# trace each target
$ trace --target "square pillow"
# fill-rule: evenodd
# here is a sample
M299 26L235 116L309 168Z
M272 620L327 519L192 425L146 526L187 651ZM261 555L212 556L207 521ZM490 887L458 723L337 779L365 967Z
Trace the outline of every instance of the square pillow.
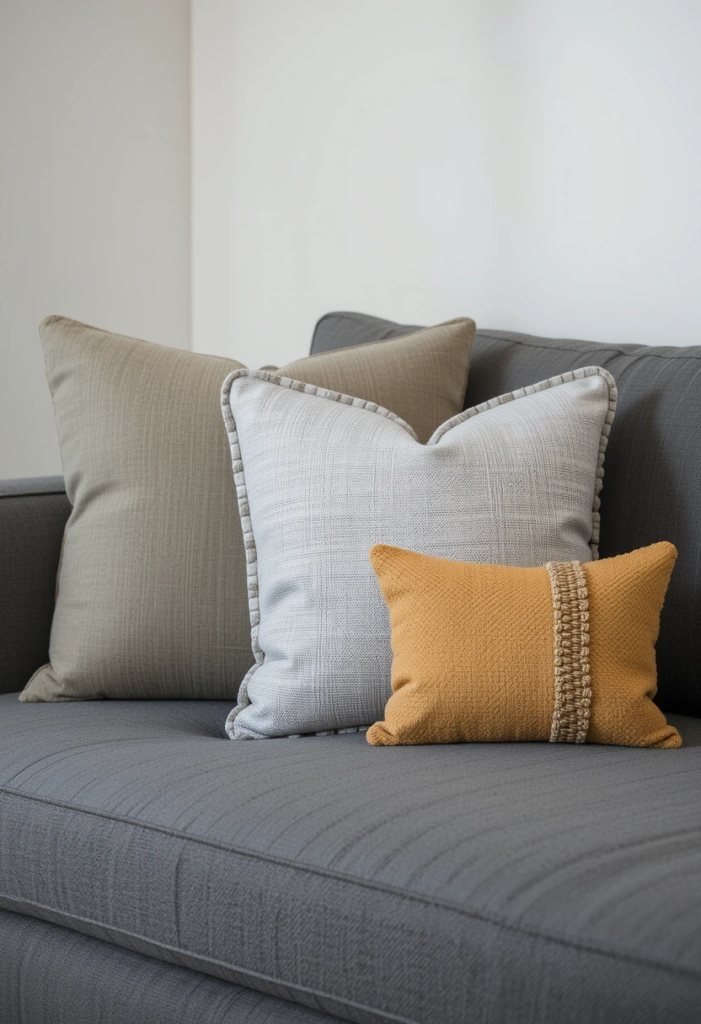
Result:
M587 562L596 552L604 452L615 408L616 388L608 372L591 366L497 398L446 421L423 446L408 425L378 405L259 371L234 371L224 385L222 397L247 552L253 648L256 662L244 680L226 728L232 738L258 738L363 728L380 718L391 691L391 648L388 616L368 560L368 549L377 542L406 547L439 557L489 563L537 566L548 560Z
M49 383L52 391L68 496L74 506L65 531L50 645L50 663L37 671L20 696L25 701L100 698L168 698L235 699L240 681L252 662L244 548L227 443L220 412L221 383L240 362L192 353L113 334L54 315L41 322L40 331ZM296 361L294 374L315 384L350 392L372 402L392 406L426 437L445 419L461 409L474 330L473 320L461 319L379 345L368 344L348 352Z
M663 602L677 553L673 545L663 542L623 555L583 565L580 561L552 562L535 569L447 561L388 546L376 545L369 554L390 612L393 650L392 690L382 721L374 724L366 736L372 745L528 740L669 748L681 746L681 738L652 700L656 693L655 647Z

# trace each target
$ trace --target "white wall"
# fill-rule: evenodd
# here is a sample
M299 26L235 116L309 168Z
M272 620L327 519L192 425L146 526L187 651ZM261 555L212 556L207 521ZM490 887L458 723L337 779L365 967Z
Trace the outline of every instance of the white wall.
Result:
M187 0L2 0L0 18L0 478L61 471L35 323L48 312L57 312L178 347L189 345L191 296L194 348L234 355L251 364L278 363L306 352L315 318L330 308L358 309L408 321L429 322L466 312L488 325L617 341L701 342L701 60L701 3L691 0L192 0L192 38ZM192 125L190 121L190 42L192 47ZM194 184L190 209L190 143Z
M193 348L233 355L252 364L283 361L306 352L314 319L329 308L358 309L406 321L429 322L465 313L487 326L616 341L687 344L701 341L701 289L697 278L701 254L701 62L697 60L701 5L695 0L328 0L193 0Z
M1 0L0 19L0 478L60 473L60 460L36 331L37 320L49 313L60 313L114 330L186 348L190 341L189 100L189 2L179 0Z
M701 4L696 0L513 0L498 4L504 15L498 62L509 72L497 86L495 116L500 124L499 161L508 170L504 183L500 238L501 261L506 272L498 316L500 324L547 334L563 333L601 340L670 344L701 344L701 31Z

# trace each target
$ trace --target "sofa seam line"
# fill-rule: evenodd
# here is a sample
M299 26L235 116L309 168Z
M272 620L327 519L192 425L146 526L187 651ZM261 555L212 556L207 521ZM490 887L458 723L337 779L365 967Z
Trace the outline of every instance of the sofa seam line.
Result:
M690 359L696 361L701 361L701 355L690 354L670 355L665 353L641 351L633 352L628 352L618 346L597 342L572 339L563 339L577 345L592 345L598 347L593 351L574 351L561 344L544 344L536 340L532 341L521 338L510 337L507 333L497 332L486 334L485 332L491 329L486 328L482 331L477 330L476 337L481 337L487 340L498 340L525 347L556 351L586 356L595 356L600 352L609 351L618 356L631 357L653 357L663 359ZM665 347L678 349L683 348L696 348L700 346L670 346ZM652 349L656 346L644 346ZM558 339L552 339L555 343Z
M362 1010L381 1015L385 1020L394 1024L419 1024L410 1018L392 1015L383 1010L293 982L237 965L183 948L159 942L142 934L110 924L106 924L94 919L55 909L46 904L31 900L21 900L6 893L0 893L0 902L5 899L11 902L23 902L50 914L108 931L167 950L179 956L191 957L196 960L232 971L254 978L311 995L321 1000L325 999L332 1000L349 1008ZM77 933L85 935L98 941L104 941L86 932L81 932L76 928L70 928ZM166 963L174 962L147 954L139 954ZM51 921L25 913L25 916L51 924ZM113 941L111 944L123 950L130 949ZM292 1003L282 996L274 997ZM318 1012L328 1012L318 1008ZM293 1005L305 1005L300 1003Z
M518 934L553 942L566 947L625 960L643 967L652 967L701 980L701 972L635 956L631 954L576 940L539 930L531 926L520 925L477 910L464 908L445 900L436 899L420 893L408 892L370 880L364 879L261 852L241 848L149 823L122 816L110 815L100 811L42 797L21 793L2 785L0 792L23 799L64 808L80 813L189 841L199 845L283 867L309 875L322 877L408 900L435 908L441 907L466 918L471 918ZM696 827L684 831L692 834L701 830Z
M652 356L662 359L691 359L697 361L701 361L701 354L697 355L689 353L672 356L664 353L639 351L640 352L626 352L620 345L577 339L545 339L552 344L544 344L533 336L534 340L513 337L510 333L496 329L478 327L476 331L476 337L482 337L488 340L499 340L527 347L571 353L573 350L564 346L561 342L569 342L576 345L595 345L599 351L608 350L622 356ZM360 320L372 315L345 311L323 314L317 322L314 329L313 342L318 327L325 319L342 318L354 320ZM383 321L395 327L405 328L413 326L401 324L391 321ZM670 346L659 347L679 348L694 347L698 346ZM591 355L596 353L585 353L580 352L576 354ZM423 328L414 327L412 333ZM333 349L324 351L337 351ZM648 346L652 348L657 346Z

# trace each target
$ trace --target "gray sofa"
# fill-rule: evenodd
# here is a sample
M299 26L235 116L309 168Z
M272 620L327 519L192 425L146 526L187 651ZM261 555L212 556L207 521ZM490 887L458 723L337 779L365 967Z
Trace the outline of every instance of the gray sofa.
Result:
M681 552L664 611L658 650L660 703L684 737L680 751L540 744L371 748L360 734L239 744L225 739L223 724L231 702L164 701L19 704L16 692L47 657L55 579L68 504L59 479L0 484L0 1018L2 1024L307 1024L339 1021L433 1024L608 1024L701 1021L701 486L701 348L615 347L483 331L477 334L467 399L470 405L568 369L595 363L611 369L620 387L620 401L606 462L601 543L603 557L667 538ZM331 314L318 322L312 352L397 335L408 328L356 314Z

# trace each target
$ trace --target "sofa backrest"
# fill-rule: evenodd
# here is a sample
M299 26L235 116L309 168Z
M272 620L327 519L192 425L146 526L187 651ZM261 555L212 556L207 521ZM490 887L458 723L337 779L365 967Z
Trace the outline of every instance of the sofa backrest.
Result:
M602 493L600 551L602 558L620 554L662 540L672 541L680 551L664 607L658 644L659 704L665 710L701 716L701 346L687 347L603 344L594 342L543 338L501 331L478 330L474 344L465 407L579 367L600 364L613 374L619 389L618 407L606 455L604 485ZM419 328L354 313L331 313L317 322L311 352L319 352L400 335Z

